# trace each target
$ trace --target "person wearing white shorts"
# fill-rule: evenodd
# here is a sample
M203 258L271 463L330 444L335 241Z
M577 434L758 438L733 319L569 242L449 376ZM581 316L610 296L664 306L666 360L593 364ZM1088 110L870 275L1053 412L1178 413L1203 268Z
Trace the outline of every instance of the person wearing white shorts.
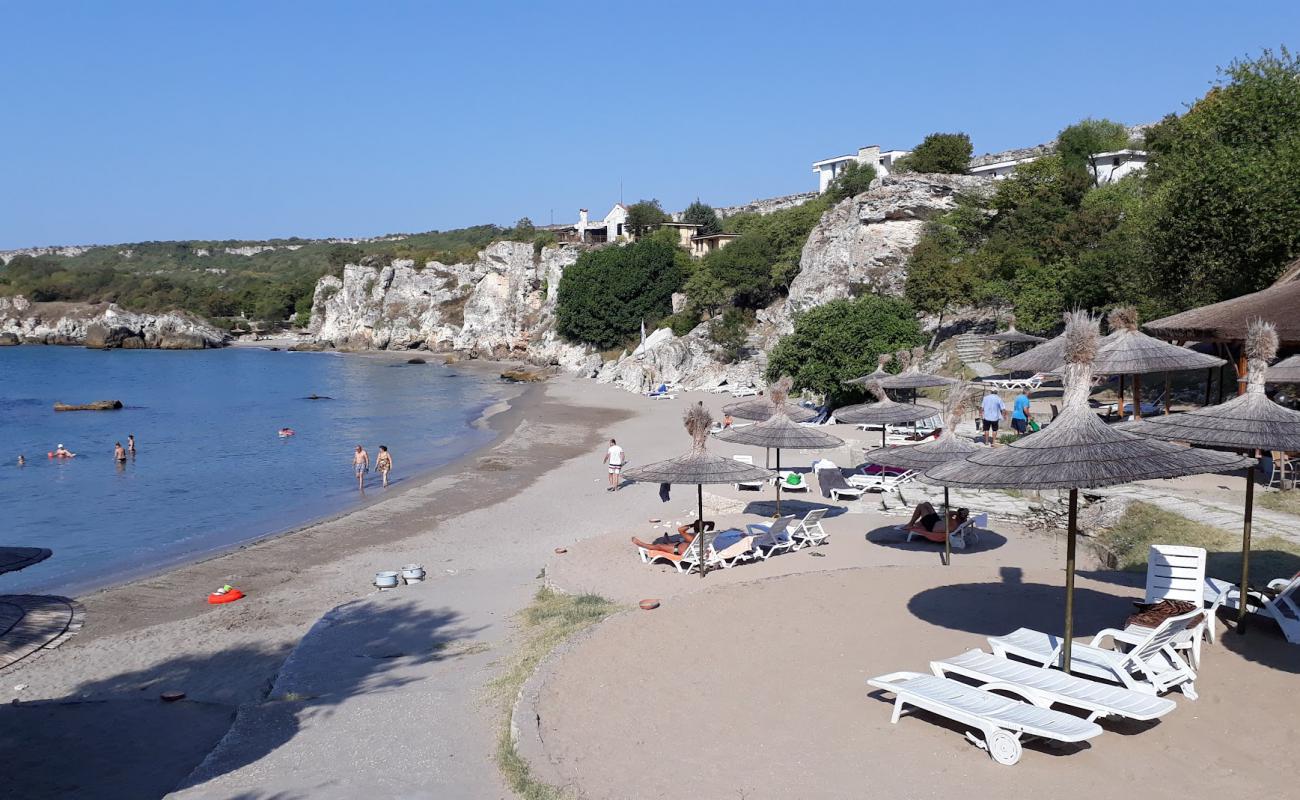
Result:
M621 471L626 459L625 451L617 443L615 439L611 439L603 462L607 464L609 485L607 491L613 492L618 490L621 479Z

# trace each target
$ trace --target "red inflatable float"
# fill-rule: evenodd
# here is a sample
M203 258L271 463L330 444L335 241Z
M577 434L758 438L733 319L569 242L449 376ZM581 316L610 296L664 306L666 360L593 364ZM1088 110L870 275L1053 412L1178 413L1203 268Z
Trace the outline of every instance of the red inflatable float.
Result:
M212 604L220 604L229 603L241 599L245 596L240 590L227 586L222 589L208 595L207 603Z

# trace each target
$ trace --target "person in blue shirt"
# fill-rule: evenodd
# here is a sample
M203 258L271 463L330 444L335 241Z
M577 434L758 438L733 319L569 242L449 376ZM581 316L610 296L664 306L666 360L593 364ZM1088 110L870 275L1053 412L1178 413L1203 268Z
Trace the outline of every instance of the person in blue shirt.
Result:
M995 388L990 387L981 404L983 440L985 445L991 445L996 437L1001 419L1006 416L1006 407Z
M1021 394L1017 396L1014 402L1011 418L1011 423L1015 431L1022 435L1027 434L1029 421L1031 417L1030 408L1030 400L1027 388L1022 388Z

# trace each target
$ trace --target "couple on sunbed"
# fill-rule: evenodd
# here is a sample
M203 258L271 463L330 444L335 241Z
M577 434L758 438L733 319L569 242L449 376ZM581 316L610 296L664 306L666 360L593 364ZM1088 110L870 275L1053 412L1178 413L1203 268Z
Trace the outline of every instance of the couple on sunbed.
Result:
M909 522L900 528L914 533L934 542L943 542L946 534L943 525L943 518L930 502L922 502L916 507ZM965 508L960 508L953 512L948 512L948 531L955 530L969 517L969 510Z

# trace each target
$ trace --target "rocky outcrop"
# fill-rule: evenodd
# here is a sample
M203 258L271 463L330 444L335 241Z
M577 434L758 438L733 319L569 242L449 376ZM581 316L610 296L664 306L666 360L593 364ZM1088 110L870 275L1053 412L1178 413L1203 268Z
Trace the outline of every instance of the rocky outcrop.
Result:
M34 303L21 296L0 298L0 336L27 344L82 345L93 348L156 349L198 349L223 347L229 338L224 332L187 313L144 314L123 310L114 304L52 303Z
M905 269L908 256L919 239L926 221L954 209L958 194L985 196L991 191L993 179L960 175L900 174L876 179L865 193L843 201L828 211L811 233L801 255L800 272L791 285L785 311L787 318L795 312L852 295L863 289L889 295L902 295L906 276Z
M6 265L15 258L21 255L36 257L48 256L75 257L99 246L97 245L89 245L87 246L64 246L34 247L0 251L0 262Z

